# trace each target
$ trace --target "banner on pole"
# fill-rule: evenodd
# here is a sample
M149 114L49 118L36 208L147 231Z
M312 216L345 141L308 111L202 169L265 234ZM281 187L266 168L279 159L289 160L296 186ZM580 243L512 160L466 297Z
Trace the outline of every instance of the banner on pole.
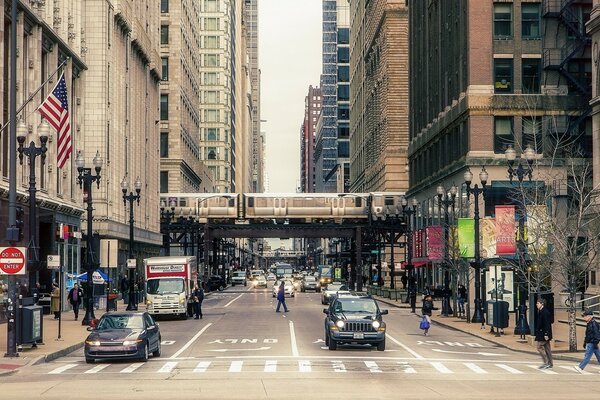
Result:
M475 258L475 222L473 218L458 218L458 235L459 245L461 257L466 258Z
M516 254L515 210L515 206L509 206L504 205L495 207L496 219L496 255L512 255Z
M496 257L496 230L495 219L489 218L485 218L480 220L480 230L481 234L480 238L481 248L481 258L492 258Z
M444 245L443 230L441 226L430 226L426 228L427 257L431 261L438 261L443 259L443 253Z

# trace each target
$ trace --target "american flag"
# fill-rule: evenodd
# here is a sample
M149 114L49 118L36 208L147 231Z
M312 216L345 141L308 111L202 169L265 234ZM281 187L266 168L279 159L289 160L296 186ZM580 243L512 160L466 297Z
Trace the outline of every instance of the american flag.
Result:
M62 168L68 159L72 151L70 125L70 116L68 108L67 89L64 74L63 73L52 91L39 107L38 110L45 118L56 130L58 134L57 147L57 162L58 168Z

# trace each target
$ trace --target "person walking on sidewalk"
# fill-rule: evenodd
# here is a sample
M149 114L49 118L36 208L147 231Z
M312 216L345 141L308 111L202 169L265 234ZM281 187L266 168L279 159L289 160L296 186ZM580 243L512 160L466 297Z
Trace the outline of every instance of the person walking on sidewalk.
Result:
M428 334L431 323L431 319L433 307L433 303L432 296L430 295L426 295L423 301L422 309L422 313L423 317L427 322L426 326L428 326L424 329L424 335L427 336Z
M415 313L416 311L416 305L417 289L416 280L414 277L410 277L409 283L408 286L408 293L409 301L411 309L411 313Z
M464 316L465 316L465 307L466 293L466 289L464 285L463 284L459 284L457 290L457 297L458 313L459 317Z
M286 281L282 280L280 285L279 286L277 294L278 306L277 304L276 312L280 312L280 306L283 305L285 313L289 311L285 302L285 282Z
M83 292L82 290L77 283L75 283L73 288L69 291L68 298L68 300L71 304L73 308L75 319L76 320L78 319L78 315L81 302L82 304Z
M51 311L54 315L54 319L59 319L60 309L60 291L58 285L55 283L52 284L51 301Z
M546 307L546 300L540 297L535 304L538 310L535 326L535 340L537 343L537 350L541 355L544 364L539 367L539 369L549 369L553 368L553 360L551 347L552 333L551 316L550 312Z
M593 353L600 365L600 351L599 347L600 337L600 325L594 318L593 312L591 310L587 310L582 313L582 316L586 322L586 327L584 343L585 353L583 358L579 365L575 366L575 368L578 372L583 373L583 371L591 359Z

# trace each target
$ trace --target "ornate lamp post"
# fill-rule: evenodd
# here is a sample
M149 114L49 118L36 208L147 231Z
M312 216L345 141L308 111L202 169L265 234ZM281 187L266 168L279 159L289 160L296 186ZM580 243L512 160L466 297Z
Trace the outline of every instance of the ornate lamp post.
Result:
M444 291L441 316L448 316L453 313L450 303L450 276L449 253L449 216L448 207L455 205L456 195L458 191L456 186L452 186L448 194L443 186L439 185L437 188L438 204L438 209L441 211L442 204L444 207L444 252L443 259L444 281Z
M523 181L526 175L531 183L533 171L533 161L535 157L535 150L528 144L522 155L516 168L514 166L516 158L516 152L512 146L508 146L505 152L505 156L508 164L508 174L511 185L515 176L517 176L520 193L522 193L523 187ZM519 237L517 244L518 250L519 276L525 278L527 246L525 239L525 228L524 224L526 216L526 205L523 197L517 204ZM525 290L525 283L521 282L519 285L518 299L519 297L518 316L518 320L514 330L514 334L524 335L529 333L530 329L527 320L527 310ZM526 167L523 166L522 159L526 159Z
M468 166L464 174L465 186L466 184L467 197L470 197L471 192L474 196L474 213L475 247L475 261L473 265L475 272L475 289L474 312L472 319L472 323L482 323L483 319L481 295L481 271L480 236L480 231L479 222L480 218L479 211L479 195L481 195L485 198L486 185L488 180L488 174L484 166L479 174L479 176L481 183L481 188L476 183L472 188L471 185L473 174Z
M93 307L93 284L92 275L96 267L93 260L92 237L93 237L92 222L93 205L92 196L92 183L96 181L99 190L101 176L100 174L103 162L98 151L93 159L93 163L96 175L92 175L92 168L84 168L84 159L80 151L78 151L75 161L78 173L78 184L84 191L84 201L87 202L87 229L86 262L85 268L87 272L87 279L88 285L86 307L86 312L81 325L89 325L91 321L95 318Z
M39 256L37 242L37 235L36 182L36 166L35 161L36 157L40 156L42 166L44 165L47 149L47 144L50 132L50 125L44 120L38 125L37 132L41 146L36 148L35 138L33 136L27 147L24 146L28 133L28 128L21 119L16 127L18 147L19 159L21 166L23 163L23 157L27 156L29 163L29 252L29 258L28 262L29 270L29 285L30 289L34 288L38 278Z
M414 274L414 269L412 263L412 217L416 212L418 206L418 202L416 198L412 198L412 207L408 207L408 201L404 196L401 201L402 211L406 219L406 228L405 232L407 239L407 260L406 269L409 280Z
M164 200L160 202L161 230L163 233L163 242L164 254L169 257L170 253L170 236L169 227L172 219L174 219L176 202L172 199L169 203L170 208L166 210L166 204Z
M140 194L142 186L142 182L138 176L134 184L135 189L135 193L131 192L127 193L129 189L129 185L125 177L124 177L121 183L121 187L123 194L123 203L126 207L128 201L130 206L129 213L129 252L128 259L133 259L134 226L134 203L135 201L139 207L140 201ZM126 310L131 311L137 311L138 307L135 289L135 268L131 268L128 266L129 292L129 301Z

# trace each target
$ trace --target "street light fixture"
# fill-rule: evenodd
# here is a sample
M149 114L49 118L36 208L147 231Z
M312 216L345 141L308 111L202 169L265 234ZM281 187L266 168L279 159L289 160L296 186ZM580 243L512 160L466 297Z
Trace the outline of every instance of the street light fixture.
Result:
M166 256L170 255L170 238L169 226L171 221L174 217L176 204L175 200L170 200L169 204L170 208L166 210L166 202L163 200L161 200L160 205L160 211L162 227L163 237L163 246Z
M416 213L418 205L418 200L415 198L411 199L412 207L408 207L408 200L404 197L402 197L401 202L402 212L406 218L406 228L405 232L407 240L407 265L406 263L407 278L411 279L414 275L414 269L412 263L412 216Z
M444 281L444 290L441 316L448 316L453 313L450 303L450 277L449 254L449 215L448 208L452 205L453 213L453 219L454 217L454 208L456 197L458 190L454 184L448 194L443 186L439 185L437 188L438 204L438 209L441 215L441 207L444 206L444 252L443 259Z
M33 289L37 281L39 262L39 256L37 244L37 240L36 193L36 168L35 161L36 157L40 156L42 166L44 165L47 149L47 144L50 132L50 125L44 120L38 125L37 132L41 146L36 148L35 138L33 136L28 146L24 147L29 131L24 122L20 120L16 128L20 166L23 164L23 157L27 155L29 162L29 245L29 258L28 262L29 270L29 287Z
M127 193L129 189L129 184L125 176L121 183L121 187L123 194L123 203L125 207L128 201L130 206L129 213L129 252L128 259L133 259L134 228L134 202L136 202L139 207L140 201L140 194L142 186L142 183L138 175L134 184L135 190L134 194L131 190L128 195ZM128 266L129 292L129 301L126 310L129 311L136 311L138 310L135 288L135 269Z
M93 211L92 190L92 183L96 181L98 190L100 187L101 172L103 161L98 151L93 159L93 163L96 175L92 175L92 168L84 168L84 159L80 151L78 151L75 160L78 173L78 183L81 189L83 186L84 196L84 202L87 202L87 229L86 262L85 268L87 272L87 279L88 285L86 307L86 312L81 325L89 325L91 321L95 319L93 307L93 284L92 275L95 269L93 258L92 239L92 215Z
M480 218L479 211L479 195L482 195L485 200L486 185L489 177L484 165L479 174L481 184L481 188L476 183L472 188L471 185L473 174L468 166L464 174L464 178L467 192L467 198L469 198L471 193L474 195L474 209L475 261L473 265L475 271L475 292L473 323L483 323L483 319L481 295L481 271L480 236L480 231L479 222Z

